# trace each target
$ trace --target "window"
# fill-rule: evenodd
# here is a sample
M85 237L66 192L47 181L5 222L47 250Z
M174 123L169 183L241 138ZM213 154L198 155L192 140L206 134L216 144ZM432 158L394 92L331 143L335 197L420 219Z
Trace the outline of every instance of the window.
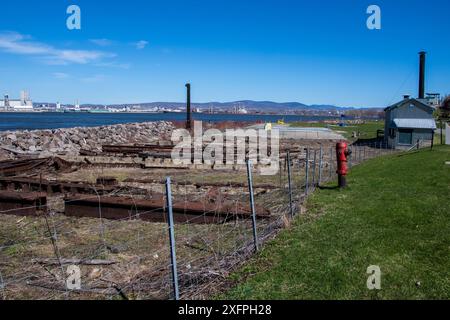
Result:
M412 145L412 135L413 131L411 130L399 130L399 144L410 145Z
M391 129L393 128L389 129L389 137L391 138L395 138L396 134L395 136L395 129Z

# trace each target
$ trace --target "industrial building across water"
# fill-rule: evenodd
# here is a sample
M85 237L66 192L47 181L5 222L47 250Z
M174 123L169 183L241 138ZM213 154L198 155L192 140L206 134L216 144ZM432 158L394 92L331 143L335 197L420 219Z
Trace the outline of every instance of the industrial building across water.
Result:
M4 99L0 101L0 111L33 111L33 103L27 91L21 91L20 94L20 99L10 99L9 95L7 94L4 95Z

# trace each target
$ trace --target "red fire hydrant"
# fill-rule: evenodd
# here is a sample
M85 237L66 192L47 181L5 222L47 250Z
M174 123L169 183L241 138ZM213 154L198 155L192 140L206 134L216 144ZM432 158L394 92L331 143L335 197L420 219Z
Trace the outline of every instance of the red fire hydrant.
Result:
M345 188L347 184L346 183L346 176L348 173L348 168L347 164L348 160L347 157L351 155L351 151L348 149L348 145L344 142L339 142L341 143L337 143L336 147L337 161L337 166L338 182L339 188Z

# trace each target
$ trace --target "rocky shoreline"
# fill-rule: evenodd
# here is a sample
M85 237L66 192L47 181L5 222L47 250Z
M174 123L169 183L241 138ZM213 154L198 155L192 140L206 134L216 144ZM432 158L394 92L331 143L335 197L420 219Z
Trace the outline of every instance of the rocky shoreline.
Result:
M101 145L110 144L156 143L161 140L170 140L171 134L174 128L171 122L160 121L156 122L135 123L111 125L98 127L81 127L47 130L36 130L10 131L0 132L0 160L14 159L22 155L34 155L42 157L60 155L79 155L80 150L87 150L96 152L101 151Z

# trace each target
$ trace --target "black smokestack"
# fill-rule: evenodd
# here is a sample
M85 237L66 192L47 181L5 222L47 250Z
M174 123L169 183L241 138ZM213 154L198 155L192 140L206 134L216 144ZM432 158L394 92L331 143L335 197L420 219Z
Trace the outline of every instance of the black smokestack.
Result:
M420 61L419 78L419 93L418 98L420 99L424 99L425 97L425 78L426 58L426 52L423 51L419 53L420 57Z
M186 125L186 129L191 129L191 87L190 83L188 83L186 84L187 92L187 116Z

